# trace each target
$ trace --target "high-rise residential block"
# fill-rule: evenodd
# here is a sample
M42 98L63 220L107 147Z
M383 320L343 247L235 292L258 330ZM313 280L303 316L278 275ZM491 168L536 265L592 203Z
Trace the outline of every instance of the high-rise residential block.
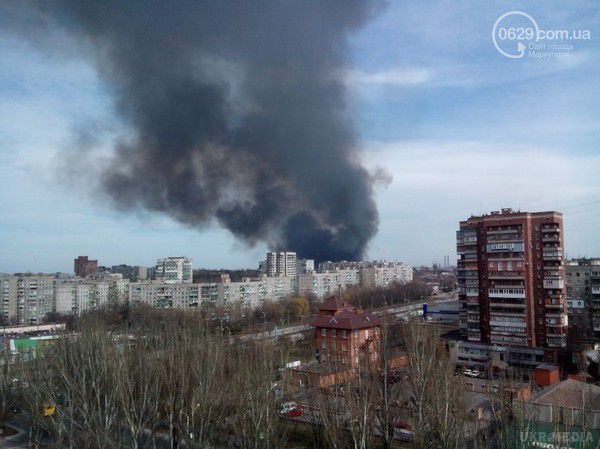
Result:
M315 271L315 263L313 259L298 259L297 262L297 274L298 276L304 274L311 273Z
M79 315L87 311L104 308L110 305L118 304L126 302L129 298L129 280L123 278L122 274L108 273L97 273L85 279L74 278L68 279L56 279L54 282L54 288L55 312L62 315Z
M470 341L495 344L551 348L562 348L566 346L567 323L565 272L563 261L563 216L557 212L514 212L509 208L498 212L470 218L460 222L460 229L457 233L459 299L461 303L461 330Z
M110 272L114 274L121 274L125 278L132 282L144 281L148 279L148 268L140 266L133 266L122 264L120 265L115 265L110 268Z
M42 275L16 275L17 289L17 322L20 324L39 324L45 321L48 314L54 311L54 277Z
M154 276L156 280L172 283L192 283L193 277L192 259L184 257L169 257L157 260L154 270Z
M391 262L383 261L381 262L374 262L367 264L360 269L361 286L366 288L383 287L388 287L393 283L404 284L413 280L413 268L409 264L402 262Z
M0 306L0 317L3 324L11 324L16 322L18 317L17 294L17 276L3 275L0 278L0 291L1 299Z
M74 261L74 274L81 277L85 277L96 272L98 269L98 260L91 260L86 256L78 256Z
M283 251L271 251L267 253L265 270L268 277L287 276L295 277L297 274L297 256L295 252Z
M600 258L581 258L566 261L566 289L568 302L569 322L570 333L572 334L573 340L586 341L593 341L600 336Z

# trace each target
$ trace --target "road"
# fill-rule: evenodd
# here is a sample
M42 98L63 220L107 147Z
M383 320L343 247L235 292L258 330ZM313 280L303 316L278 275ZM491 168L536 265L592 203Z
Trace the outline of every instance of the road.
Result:
M404 305L396 305L373 310L372 314L379 315L385 312L399 318L406 318L413 316L420 315L422 312L423 303L427 303L429 307L440 304L449 303L457 301L457 293L453 292L449 293L445 293L427 300L427 301ZM273 330L241 335L232 338L233 340L242 341L248 341L252 340L256 341L266 339L274 339L285 336L290 337L299 337L305 332L310 330L311 326L307 324L300 324L276 328Z

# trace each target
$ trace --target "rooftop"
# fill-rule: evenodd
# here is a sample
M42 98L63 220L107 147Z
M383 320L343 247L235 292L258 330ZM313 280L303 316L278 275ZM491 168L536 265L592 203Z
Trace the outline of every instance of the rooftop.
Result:
M317 317L310 322L311 326L323 328L337 329L350 330L368 328L379 326L380 322L379 318L372 314L361 310L343 310L335 314L329 315L321 315Z
M533 398L531 402L535 404L559 406L577 409L585 409L589 411L600 411L600 387L595 385L589 384L572 379L568 379L559 383L546 388Z

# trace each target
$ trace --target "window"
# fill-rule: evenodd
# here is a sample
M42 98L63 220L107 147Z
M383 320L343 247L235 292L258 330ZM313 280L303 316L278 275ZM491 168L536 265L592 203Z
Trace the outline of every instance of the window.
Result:
M332 332L332 336L335 337L336 337L337 332L336 329L333 329Z
M365 339L368 339L369 337L369 331L367 328L365 331Z
M326 332L327 332L325 328L322 328L321 331L321 336L326 336Z
M343 339L347 338L347 332L346 330L342 330L342 338L345 338Z
M326 345L326 340L322 340L321 346L323 350L325 350L327 346Z

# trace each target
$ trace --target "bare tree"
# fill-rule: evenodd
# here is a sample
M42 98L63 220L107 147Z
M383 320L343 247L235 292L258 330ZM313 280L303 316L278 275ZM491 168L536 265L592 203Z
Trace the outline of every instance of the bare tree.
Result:
M247 346L236 346L229 367L232 380L232 387L231 392L237 403L237 413L232 418L231 422L240 447L257 449L262 448L277 448L283 446L287 437L285 422L280 419L275 392L277 385L275 381L276 363L277 357L276 350L270 343L262 342Z
M435 327L422 323L409 323L405 329L405 342L409 360L406 384L409 390L415 443L420 448L439 448L448 449L460 447L463 442L463 437L466 419L466 404L463 385L458 377L454 375L454 368L439 337L439 332Z
M20 384L19 373L20 364L13 363L13 358L8 348L5 348L0 351L0 436L3 432L7 419L11 417L14 409L17 405L18 400L17 391Z

